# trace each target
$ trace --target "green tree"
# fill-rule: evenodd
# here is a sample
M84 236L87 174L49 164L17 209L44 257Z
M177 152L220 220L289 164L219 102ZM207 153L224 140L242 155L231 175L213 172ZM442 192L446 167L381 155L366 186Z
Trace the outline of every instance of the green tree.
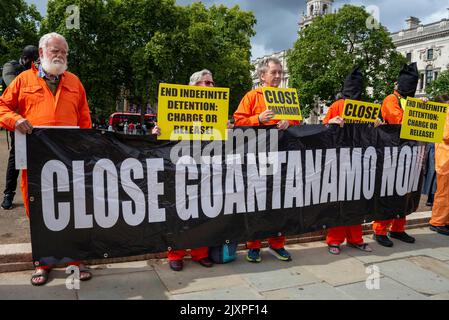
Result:
M316 98L323 100L333 100L335 95L341 88L345 78L354 66L358 65L364 73L367 87L372 87L372 97L365 93L363 99L371 101L376 100L381 100L392 91L401 66L407 60L397 52L389 34L385 28L380 25L377 29L366 26L369 15L363 7L345 5L336 13L318 17L306 28L301 30L293 49L289 51L287 59L291 82L291 86L299 90L302 107L305 116L309 113Z
M27 45L38 45L39 36L38 35L40 25L41 17L35 6L33 5L28 6L24 0L0 0L0 65L2 65L6 62L13 59L16 60L21 54L23 48Z
M69 62L71 71L78 75L85 86L91 108L98 114L107 114L114 110L117 102L124 97L141 107L143 113L148 102L154 106L157 102L158 85L162 82L187 84L191 73L206 68L213 72L217 85L232 88L231 106L235 107L245 91L251 89L250 66L250 37L254 35L255 18L252 13L245 12L236 7L230 9L223 6L206 8L203 4L194 4L190 6L177 6L174 0L112 0L108 1L86 0L49 0L46 18L42 26L45 32L57 31L66 37L70 47ZM78 6L80 11L80 29L68 29L66 25L67 14L66 7L73 4Z
M431 99L435 99L437 96L445 94L448 95L449 93L449 71L448 70L441 72L441 73L437 79L437 80L433 81L430 85L426 87L426 92L430 97Z

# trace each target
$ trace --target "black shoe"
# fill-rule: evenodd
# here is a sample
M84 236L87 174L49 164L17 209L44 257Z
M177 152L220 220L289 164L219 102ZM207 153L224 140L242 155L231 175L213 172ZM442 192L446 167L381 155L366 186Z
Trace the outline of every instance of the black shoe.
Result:
M14 196L8 194L4 196L4 199L1 205L2 208L6 210L12 209L13 205L13 200Z
M415 238L410 236L405 232L391 232L390 230L389 235L389 237L397 239L407 243L413 243L415 242Z
M213 262L207 257L202 259L201 259L197 261L200 264L205 267L209 268L213 266Z
M389 236L383 235L378 235L374 234L373 237L374 241L375 239L378 244L379 244L386 247L393 247L393 242L387 237Z
M175 271L181 271L183 268L183 261L181 260L173 260L169 261L170 268Z
M436 226L430 225L430 230L431 230L443 235L449 236L449 226Z

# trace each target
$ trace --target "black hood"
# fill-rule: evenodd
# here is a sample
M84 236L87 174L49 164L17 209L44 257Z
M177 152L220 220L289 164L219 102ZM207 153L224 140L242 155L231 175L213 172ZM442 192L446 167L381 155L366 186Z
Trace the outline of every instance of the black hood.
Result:
M361 72L359 67L355 67L350 74L346 77L342 91L342 96L346 99L360 100L362 95L363 89L363 76Z
M401 96L405 98L408 97L414 97L416 92L417 87L419 78L419 75L416 62L409 65L404 64L399 74L398 83L398 91Z

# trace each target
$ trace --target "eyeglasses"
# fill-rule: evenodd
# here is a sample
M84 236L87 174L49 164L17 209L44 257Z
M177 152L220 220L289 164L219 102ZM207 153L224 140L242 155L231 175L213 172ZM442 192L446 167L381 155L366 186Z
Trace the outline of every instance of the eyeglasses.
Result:
M204 80L206 81L199 81L198 80L197 85L200 84L205 84L207 86L213 86L216 84L212 81Z

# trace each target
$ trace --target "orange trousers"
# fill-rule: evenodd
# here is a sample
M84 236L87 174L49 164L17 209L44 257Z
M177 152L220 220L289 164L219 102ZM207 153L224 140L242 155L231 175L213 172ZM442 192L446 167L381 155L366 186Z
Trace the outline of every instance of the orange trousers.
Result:
M285 243L285 236L277 236L279 237L274 237L268 238L268 242L270 247L274 249L279 249L284 247ZM247 248L250 249L260 249L261 247L261 240L255 240L253 241L247 241Z
M435 194L434 199L432 210L432 214L431 219L429 223L434 226L442 226L449 225L449 175L441 175L437 173L437 189Z
M197 261L202 259L208 257L208 247L200 247L202 248L191 249L190 253L193 261ZM186 254L186 250L170 250L167 255L169 260L169 261L178 260L182 260Z
M394 219L388 220L374 221L373 226L373 230L376 235L387 235L388 231L389 226L390 227L390 231L395 232L405 232L406 218L404 217L405 218Z
M347 243L359 245L364 243L362 236L362 225L353 225L351 226L342 226L330 228L328 229L326 239L326 243L329 245L339 245L343 243L346 239Z

